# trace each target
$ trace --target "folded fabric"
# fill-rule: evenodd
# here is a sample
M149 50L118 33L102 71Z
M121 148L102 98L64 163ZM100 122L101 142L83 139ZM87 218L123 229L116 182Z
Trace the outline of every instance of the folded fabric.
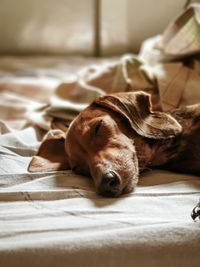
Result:
M158 47L163 53L171 55L180 56L196 53L200 51L200 4L192 4L180 15L173 21L165 31L162 38L160 44L159 42Z
M181 62L168 63L157 65L155 69L159 92L161 105L163 111L169 111L173 109L178 107L183 106L194 104L200 102L200 88L199 90L200 79L199 70L200 72L199 62L193 59L193 66L190 67L186 66Z
M192 4L172 21L171 22L166 29L163 34L146 40L142 45L140 51L140 57L150 64L154 64L158 62L164 62L172 60L181 60L182 58L192 54L196 54L200 52L200 3Z
M110 60L110 62L103 64L89 66L78 72L76 78L73 80L65 81L58 86L50 99L49 105L40 107L29 114L29 118L45 130L59 126L59 128L67 127L70 123L78 114L82 110L89 104L94 101L100 96L107 93L111 93L119 91L136 91L141 90L152 91L152 95L156 89L155 80L149 68L143 68L143 62L133 55L126 55L115 61Z

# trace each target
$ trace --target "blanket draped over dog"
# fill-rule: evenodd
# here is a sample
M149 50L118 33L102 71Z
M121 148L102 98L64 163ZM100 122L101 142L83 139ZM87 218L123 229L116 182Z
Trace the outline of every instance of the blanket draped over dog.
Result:
M59 131L53 129L65 130L78 113L99 96L109 92L143 90L152 94L152 101L158 110L168 111L177 107L200 102L200 63L198 55L200 51L200 5L194 3L171 23L163 34L147 40L143 43L139 55L125 55L120 58L99 59L74 57L24 57L0 56L0 206L0 222L1 226L0 239L0 266L56 266L59 261L60 266L82 266L84 262L88 266L133 266L133 262L137 266L199 266L200 231L199 223L194 223L190 217L190 213L198 200L200 192L200 182L199 177L156 170L143 173L135 192L119 199L105 199L96 194L92 181L68 171L41 173L28 173L27 168L29 163L44 137L51 137Z

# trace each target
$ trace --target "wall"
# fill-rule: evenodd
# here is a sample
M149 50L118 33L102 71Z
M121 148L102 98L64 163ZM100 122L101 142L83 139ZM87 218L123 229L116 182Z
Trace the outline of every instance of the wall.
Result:
M33 0L0 0L0 53L73 53L78 53L88 55L94 54L94 0Z
M98 55L104 56L128 52L137 52L140 46L141 42L147 38L163 32L170 20L173 18L182 10L186 0L87 0L0 0L0 53L50 53L69 54Z
M101 55L106 55L117 52L118 53L122 53L125 51L138 52L140 46L142 41L148 38L163 32L166 27L170 21L182 11L186 1L184 0L137 0L102 0L102 7L101 14L102 12L101 45Z

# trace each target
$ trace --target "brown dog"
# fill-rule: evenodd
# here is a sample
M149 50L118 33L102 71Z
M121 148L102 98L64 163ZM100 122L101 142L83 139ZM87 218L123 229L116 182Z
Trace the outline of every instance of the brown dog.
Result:
M200 166L199 162L200 154L200 104L190 106L176 110L170 114L152 111L152 108L149 94L142 92L131 92L127 93L118 93L101 97L81 112L71 124L67 132L66 139L64 135L60 136L56 139L48 139L43 142L36 156L34 156L29 166L30 171L73 169L74 172L92 177L98 192L103 196L116 197L123 193L128 193L132 191L137 184L139 172L148 167L161 167L167 169L181 172L200 173Z

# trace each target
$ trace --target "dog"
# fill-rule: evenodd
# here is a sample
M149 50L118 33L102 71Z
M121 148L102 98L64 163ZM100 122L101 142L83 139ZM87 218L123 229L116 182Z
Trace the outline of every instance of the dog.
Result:
M53 139L46 139L40 147L38 152L33 158L29 166L29 171L42 171L71 169L75 173L93 177L92 178L98 193L103 196L110 197L117 197L122 194L132 192L137 185L139 174L147 168L152 168L156 167L178 172L200 174L200 166L199 162L200 156L200 104L193 105L174 110L168 113L153 110L150 94L140 91L137 92L118 93L102 96L81 112L72 122L66 134L64 133Z

